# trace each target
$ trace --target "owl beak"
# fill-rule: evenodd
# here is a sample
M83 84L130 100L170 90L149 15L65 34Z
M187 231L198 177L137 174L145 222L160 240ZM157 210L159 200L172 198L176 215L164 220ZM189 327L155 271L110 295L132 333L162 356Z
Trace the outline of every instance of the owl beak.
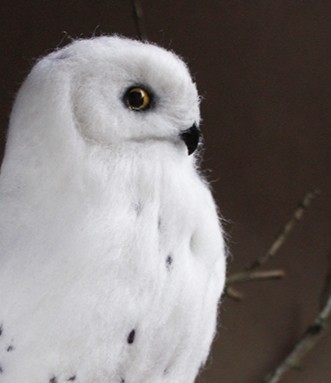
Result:
M200 141L201 133L201 132L199 128L196 124L193 124L190 128L184 131L180 134L181 139L184 141L188 150L188 155L191 155L197 148Z

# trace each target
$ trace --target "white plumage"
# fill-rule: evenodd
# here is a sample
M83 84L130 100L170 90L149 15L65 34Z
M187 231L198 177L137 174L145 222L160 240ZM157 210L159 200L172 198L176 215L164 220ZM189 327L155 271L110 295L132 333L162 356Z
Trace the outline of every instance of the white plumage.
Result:
M19 92L11 116L8 140L0 180L0 383L192 383L208 354L215 330L218 301L224 284L225 272L224 246L215 205L207 184L197 172L195 155L189 155L196 145L194 133L199 122L199 101L197 91L185 64L174 54L156 46L118 37L101 37L78 41L41 59L35 66ZM149 107L139 109L144 97Z

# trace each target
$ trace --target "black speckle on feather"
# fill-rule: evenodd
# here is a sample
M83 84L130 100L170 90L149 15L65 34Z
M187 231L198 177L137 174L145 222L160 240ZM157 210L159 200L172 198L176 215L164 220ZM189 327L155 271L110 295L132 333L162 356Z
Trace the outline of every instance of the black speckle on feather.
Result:
M76 379L76 375L74 375L70 377L66 380L69 381L75 381Z
M49 383L57 383L57 381L56 377L52 377L49 381Z
M166 260L167 268L169 269L173 261L173 259L171 255L169 255Z
M135 336L135 330L133 329L129 334L127 340L128 344L132 344L134 342Z

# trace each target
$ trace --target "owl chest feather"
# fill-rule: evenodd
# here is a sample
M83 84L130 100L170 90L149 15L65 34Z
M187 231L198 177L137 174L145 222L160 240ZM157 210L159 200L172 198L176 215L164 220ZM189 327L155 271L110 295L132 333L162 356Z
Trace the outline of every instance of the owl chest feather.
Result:
M3 326L8 323L8 335L16 339L22 360L22 371L28 369L35 374L34 382L38 382L38 364L45 352L54 351L45 362L48 371L84 371L85 377L80 382L103 382L102 373L106 366L107 374L125 374L134 377L138 367L142 372L154 370L163 378L159 381L153 373L151 382L163 381L166 370L169 377L184 368L197 357L192 376L207 354L216 321L216 304L224 281L220 277L223 266L222 255L223 249L216 211L209 192L191 166L175 161L150 161L134 157L129 160L121 158L107 165L99 162L98 173L90 174L81 188L74 194L67 191L65 185L55 193L54 200L43 200L44 205L36 219L45 221L36 228L27 226L23 219L18 231L21 237L10 261L6 261L0 275ZM80 365L92 355L93 366ZM37 335L39 346L28 352ZM197 355L187 351L192 347L200 349ZM5 284L14 286L3 295ZM14 371L11 382L16 382ZM68 363L67 354L73 355Z

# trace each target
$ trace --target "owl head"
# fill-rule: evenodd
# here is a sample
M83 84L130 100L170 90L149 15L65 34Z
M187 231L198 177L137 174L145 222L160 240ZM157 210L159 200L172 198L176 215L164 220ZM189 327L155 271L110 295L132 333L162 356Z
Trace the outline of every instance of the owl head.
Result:
M120 143L125 141L160 140L167 140L175 142L180 138L187 144L189 153L193 151L198 138L199 112L199 99L196 87L192 80L187 67L181 59L173 53L154 45L119 37L104 37L85 40L79 40L66 47L51 54L41 60L37 65L36 70L40 67L49 66L60 73L65 72L70 78L70 97L72 105L72 109L78 131L87 139L103 145Z
M176 55L157 46L127 39L116 37L101 37L88 40L80 40L61 50L53 53L46 57L39 65L50 65L70 74L71 80L70 90L72 106L77 128L84 137L97 143L107 145L132 140L168 140L176 143L180 137L188 146L189 152L193 151L198 138L199 110L199 100L196 87L192 80L185 64Z
M85 40L77 40L65 47L49 54L38 61L19 91L11 116L5 161L9 158L16 162L16 169L21 163L25 170L29 161L42 162L41 158L48 159L53 156L54 163L61 162L81 144L115 148L131 144L161 142L186 157L194 152L199 142L199 99L196 87L184 62L175 54L155 45L115 36L105 36Z

